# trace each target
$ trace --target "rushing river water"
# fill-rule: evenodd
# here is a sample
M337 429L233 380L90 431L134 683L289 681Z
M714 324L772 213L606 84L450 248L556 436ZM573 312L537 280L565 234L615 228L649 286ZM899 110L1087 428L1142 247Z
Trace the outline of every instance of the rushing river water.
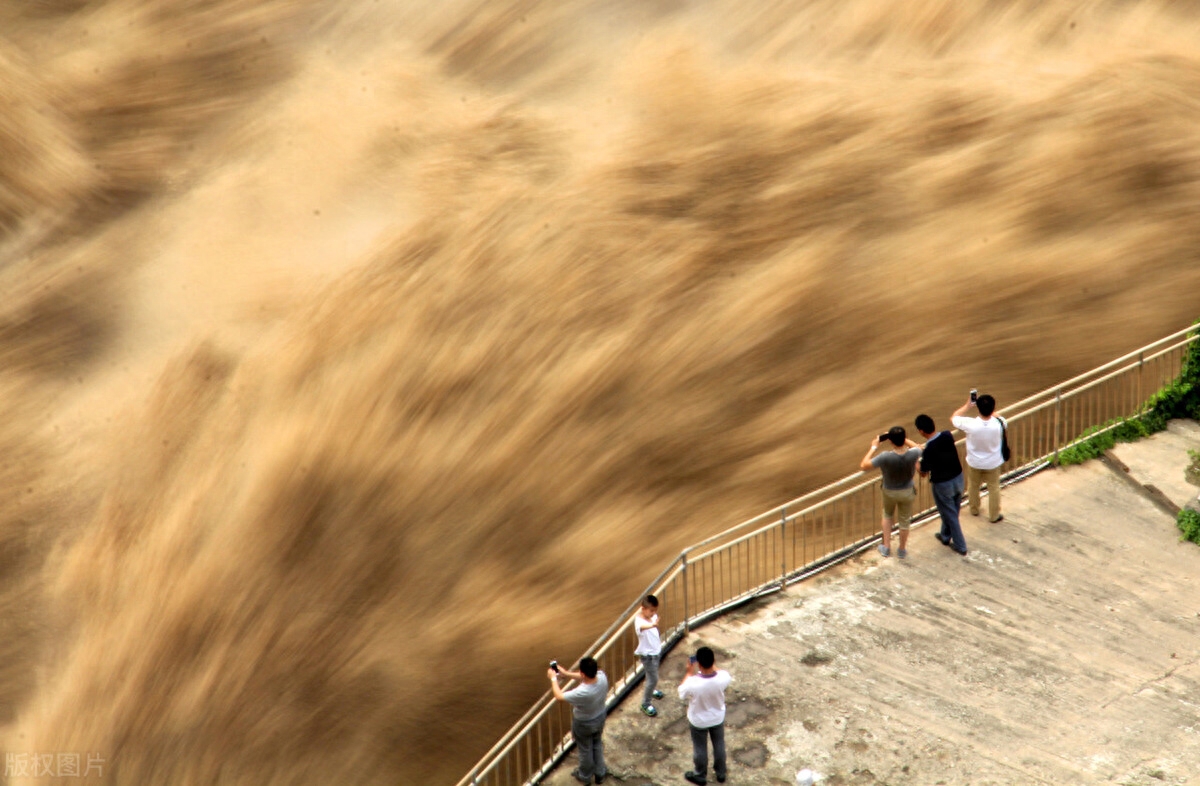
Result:
M92 752L104 758L104 784L451 784L545 688L544 661L574 658L684 545L854 469L869 437L926 409L943 423L972 386L1009 401L1187 325L1200 310L1200 3L949 0L548 0L346 1L43 0L0 7L0 500L0 729L6 753Z

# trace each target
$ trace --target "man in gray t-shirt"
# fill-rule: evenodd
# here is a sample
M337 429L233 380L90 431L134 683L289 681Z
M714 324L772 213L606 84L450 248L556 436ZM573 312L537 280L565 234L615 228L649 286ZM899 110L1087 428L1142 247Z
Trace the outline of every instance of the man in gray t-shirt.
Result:
M606 699L608 691L608 681L604 672L599 670L594 658L586 657L579 662L579 672L550 668L548 672L552 691L555 697L572 705L572 732L578 752L579 766L571 775L582 784L591 784L593 777L598 785L603 782L607 774L603 753L602 735L606 717ZM578 681L578 686L569 691L564 692L558 682L559 675Z
M906 432L901 426L895 426L886 434L872 440L870 448L859 466L864 472L878 467L882 476L882 542L878 549L885 558L891 555L891 532L894 519L899 519L900 540L897 554L902 560L907 557L906 547L911 521L912 506L916 496L915 485L916 470L922 451L913 441L906 438ZM881 445L889 448L880 452Z

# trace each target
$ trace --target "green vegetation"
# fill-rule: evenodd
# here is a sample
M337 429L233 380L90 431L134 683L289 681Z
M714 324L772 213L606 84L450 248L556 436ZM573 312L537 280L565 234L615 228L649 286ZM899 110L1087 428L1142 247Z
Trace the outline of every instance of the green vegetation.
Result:
M1161 389L1148 400L1146 411L1139 416L1125 420L1115 420L1089 430L1080 436L1097 435L1059 453L1058 460L1059 465L1077 464L1099 456L1118 443L1134 441L1165 429L1168 421L1174 418L1190 418L1200 420L1200 340L1190 346L1181 374L1175 381Z
M1177 525L1181 532L1181 540L1187 540L1200 545L1200 512L1185 508L1180 511L1177 516Z

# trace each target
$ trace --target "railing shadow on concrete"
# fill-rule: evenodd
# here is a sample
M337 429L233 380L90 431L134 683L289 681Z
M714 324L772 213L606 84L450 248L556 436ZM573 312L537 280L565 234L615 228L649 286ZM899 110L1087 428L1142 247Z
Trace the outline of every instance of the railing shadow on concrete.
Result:
M633 654L636 642L631 623L644 595L652 593L658 596L664 655L695 626L756 597L782 589L870 547L879 537L880 482L877 473L858 472L787 502L687 548L659 574L582 656L590 655L610 677L609 709L619 703L642 678L640 662ZM1150 395L1179 378L1191 344L1200 338L1200 331L1191 326L1020 401L998 412L1007 422L1011 454L1002 482L1013 482L1057 461L1059 452L1144 412ZM463 778L457 786L514 786L538 782L570 750L570 707L546 692ZM936 515L929 484L920 482L914 517L918 522Z

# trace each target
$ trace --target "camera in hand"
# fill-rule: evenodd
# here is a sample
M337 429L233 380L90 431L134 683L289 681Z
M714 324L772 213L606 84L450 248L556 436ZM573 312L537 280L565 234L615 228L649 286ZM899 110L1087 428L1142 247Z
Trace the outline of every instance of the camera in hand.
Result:
M977 402L977 389L971 389L970 394L970 401L973 403Z
M552 660L549 665L552 670L557 673L560 671L559 666L557 660Z
M883 442L888 441L889 437L889 433L884 433L879 435L879 442Z

